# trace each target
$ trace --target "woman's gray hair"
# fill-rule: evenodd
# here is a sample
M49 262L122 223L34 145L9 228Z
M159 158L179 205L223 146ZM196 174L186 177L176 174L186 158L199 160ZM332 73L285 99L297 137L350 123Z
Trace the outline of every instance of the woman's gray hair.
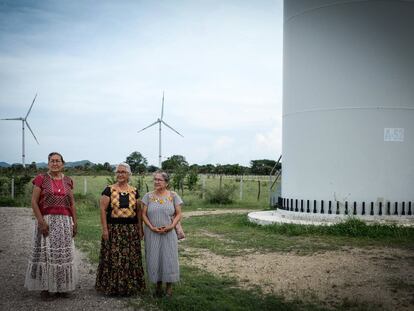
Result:
M157 174L162 176L162 177L166 183L169 183L170 177L168 173L164 171L160 170L156 170L158 171L154 172L153 176L155 177L156 174L157 176Z
M128 172L128 176L131 176L132 174L132 172L129 164L124 162L122 162L118 164L115 169L115 172L117 172L117 171L120 166L125 167Z

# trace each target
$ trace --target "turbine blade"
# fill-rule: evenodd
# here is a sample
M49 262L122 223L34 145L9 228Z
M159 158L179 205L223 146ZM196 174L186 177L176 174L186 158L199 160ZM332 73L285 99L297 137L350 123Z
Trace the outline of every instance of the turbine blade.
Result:
M24 119L26 120L26 119L31 111L32 108L37 96L37 94L36 94L28 111Z
M138 133L143 131L148 128L160 122L159 120L158 120L154 122L146 127L145 127L142 129L138 131Z
M162 103L161 118L160 117L161 121L163 120L164 106L164 90L163 92Z
M38 145L39 143L35 135L29 125L27 121L25 121L26 124L33 136L37 143Z
M20 118L3 118L5 119L0 119L1 120L20 120L20 121L24 119Z
M173 128L163 121L161 120L162 123L169 128L179 135L183 137L185 137Z

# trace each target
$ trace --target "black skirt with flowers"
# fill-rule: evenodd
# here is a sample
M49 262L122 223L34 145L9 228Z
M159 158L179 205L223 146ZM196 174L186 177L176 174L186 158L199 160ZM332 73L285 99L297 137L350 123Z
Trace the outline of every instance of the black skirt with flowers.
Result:
M101 248L95 288L98 291L106 295L117 295L126 296L135 295L142 292L145 288L145 282L142 264L141 243L138 233L138 228L137 224L108 224L109 238L107 241L101 240Z

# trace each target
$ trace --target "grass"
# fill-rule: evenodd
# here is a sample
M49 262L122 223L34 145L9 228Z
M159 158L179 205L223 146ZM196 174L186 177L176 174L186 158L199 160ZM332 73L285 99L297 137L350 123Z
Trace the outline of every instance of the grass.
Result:
M247 180L243 181L243 197L240 201L240 182L235 179L222 179L222 185L232 185L236 187L234 194L235 202L231 204L219 205L219 207L234 208L267 209L269 204L269 187L268 182L264 181L261 182L261 192L259 200L257 200L258 188L258 181ZM107 183L108 176L73 176L74 184L75 184L74 193L84 194L84 184L86 179L87 187L87 194L94 195L97 200L100 196ZM185 188L183 194L181 191L177 191L184 201L185 202L186 210L209 209L217 209L218 205L208 204L207 205L203 199L202 186L202 181L200 177L197 186L195 190L190 192ZM205 185L206 191L208 191L219 187L219 177L212 177L205 178ZM141 197L145 193L147 186L150 191L153 189L152 180L152 176L146 176L144 180L144 190L141 190ZM136 186L138 178L134 175L129 183Z
M78 193L76 202L77 202L78 229L78 233L76 237L76 245L83 251L88 254L89 259L94 263L97 263L99 259L99 255L101 238L102 231L100 221L100 210L94 203L96 199L86 196L81 197ZM80 202L81 198L84 202Z
M414 228L379 225L369 226L358 220L352 219L345 223L332 226L304 226L289 224L262 226L250 223L245 215L224 214L224 215L199 216L184 219L183 225L187 235L193 237L183 242L183 246L207 249L219 255L234 256L248 252L288 252L293 251L298 254L304 255L322 251L335 250L345 247L373 247L390 246L406 248L412 248L414 244Z
M223 277L217 277L192 267L181 266L181 277L182 281L174 288L174 294L172 298L153 299L150 293L140 299L133 300L129 303L135 307L142 307L147 310L157 309L174 311L225 310L239 311L251 310L328 310L322 307L297 301L287 302L281 297L274 295L267 295L262 293L259 288L243 289L239 288L237 280Z
M232 208L243 208L263 210L268 208L269 202L269 185L267 181L261 181L260 196L259 200L257 199L258 189L258 182L251 180L243 180L243 197L240 201L240 180L233 178L222 178L222 185L235 186L234 197L234 203L222 205L212 204L207 204L203 197L202 187L203 183L202 178L205 178L205 190L208 191L219 187L220 179L218 176L209 176L207 177L200 177L194 191L190 191L185 188L184 193L177 191L183 199L185 203L185 210L188 211L203 209ZM97 202L102 192L108 183L108 179L113 176L70 176L74 181L74 191L75 195L84 195L85 189L85 180L86 182L86 195L94 197ZM4 196L5 202L0 201L0 205L30 206L30 202L32 187L31 181L25 187L24 195L16 199L12 202L8 200L8 196ZM147 187L150 192L153 188L152 175L149 175L144 178L144 185L141 191L141 196L145 195ZM130 182L133 185L137 185L138 177L133 175Z
M222 215L196 216L184 219L183 224L188 238L180 244L180 255L182 259L196 255L184 251L187 247L207 250L222 256L235 256L252 252L292 252L305 255L323 251L354 247L384 247L389 246L413 249L414 245L414 229L380 225L368 226L354 218L345 223L329 227L286 225L261 226L250 223L245 215L235 214L224 214ZM152 286L142 297L128 300L133 307L151 310L329 310L323 302L315 300L312 304L301 301L286 301L283 297L273 294L265 294L257 287L243 288L236 279L207 273L198 268L188 266L181 260L181 282L174 286L174 296L170 298L154 299L152 295ZM98 209L95 196L76 194L79 224L79 233L76 239L77 246L87 253L92 262L96 265L99 257L101 230ZM381 310L381 305L370 305L345 299L338 305L328 307L337 310ZM405 290L412 290L412 284L399 284ZM217 209L217 206L205 206L200 203L200 209ZM392 283L397 288L397 282Z

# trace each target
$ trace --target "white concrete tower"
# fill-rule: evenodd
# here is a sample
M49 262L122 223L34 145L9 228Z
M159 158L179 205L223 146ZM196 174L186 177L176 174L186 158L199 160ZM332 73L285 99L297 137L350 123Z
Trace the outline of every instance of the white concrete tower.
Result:
M414 213L414 0L284 0L284 58L282 176L282 210L314 214L365 215L411 217Z

